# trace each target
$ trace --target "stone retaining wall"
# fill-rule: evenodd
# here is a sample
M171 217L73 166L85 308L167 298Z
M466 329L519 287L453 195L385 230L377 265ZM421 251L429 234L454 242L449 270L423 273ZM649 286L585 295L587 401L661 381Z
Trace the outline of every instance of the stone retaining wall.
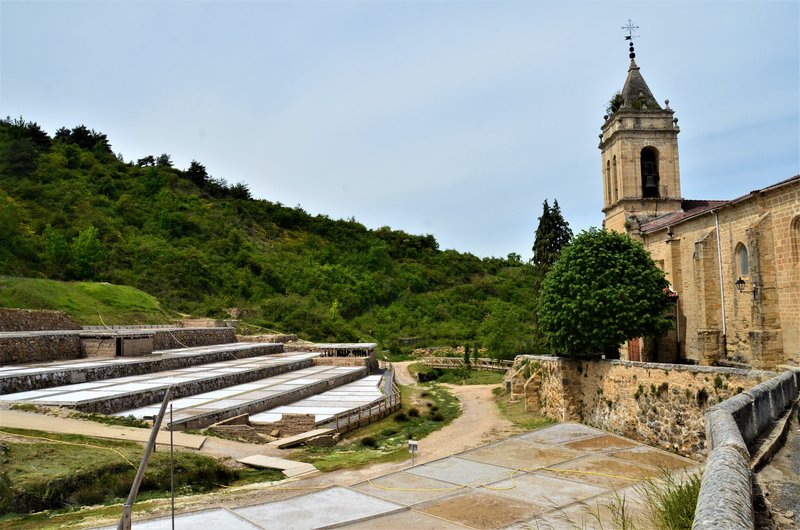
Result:
M40 335L32 335L18 334L0 337L0 364L5 365L15 364L44 362L60 360L77 359L83 357L82 342L78 333L61 333L56 332Z
M65 313L61 311L37 310L0 308L0 332L27 331L68 330L78 330L82 327Z
M769 372L728 368L602 360L591 361L541 356L519 356L506 377L506 386L513 396L525 397L530 410L536 410L559 421L576 421L612 432L692 458L701 458L706 454L704 412L708 407L721 402L775 375Z
M91 367L76 367L63 370L30 374L12 375L0 377L0 394L14 393L29 390L35 390L70 384L165 371L203 364L225 361L235 358L243 358L282 353L282 346L278 344L265 344L261 346L234 351L216 351L193 355L166 355L137 362L109 363Z
M236 335L236 340L239 342L261 342L284 343L294 342L297 341L297 335L291 334L259 334L255 335Z
M189 328L181 329L175 328L168 330L155 330L154 341L153 347L155 351L162 350L211 345L235 343L236 339L235 330L232 328Z
M705 416L708 442L710 452L703 476L694 519L693 530L704 530L722 528L737 530L753 529L754 525L751 456L750 452L757 441L797 398L800 385L800 371L788 371L708 409Z

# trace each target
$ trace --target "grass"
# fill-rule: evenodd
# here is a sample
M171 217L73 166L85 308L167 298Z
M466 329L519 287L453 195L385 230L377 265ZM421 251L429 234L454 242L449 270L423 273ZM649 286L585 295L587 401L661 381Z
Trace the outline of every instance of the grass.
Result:
M27 513L36 511L59 512L90 504L121 503L127 495L144 449L142 445L133 442L101 439L77 435L55 434L28 430L5 428L1 445L4 460L3 473L11 481L2 496L9 505L4 507L6 514L0 522L24 520ZM276 471L229 468L216 459L194 452L178 450L175 454L175 481L177 494L184 495L214 490L222 486L283 479L283 475ZM154 453L149 463L138 497L144 499L168 496L170 471L169 452L159 450Z
M400 461L409 458L407 439L419 440L448 424L460 414L461 409L457 398L437 384L426 388L408 387L401 387L404 406L402 410L395 414L361 429L352 432L334 447L303 447L290 458L311 463L322 471L332 471L338 469L355 467L378 462ZM417 409L418 415L408 414L413 409Z
M0 307L31 309L59 310L67 313L81 325L126 324L151 324L168 323L173 318L162 309L157 299L142 291L128 286L89 282L64 282L44 279L0 277Z
M505 394L500 387L493 390L495 402L499 409L502 416L508 419L516 426L525 430L532 430L541 428L556 423L556 421L548 417L539 415L525 410L524 400L520 400L512 401L509 394Z
M437 383L444 383L458 385L468 385L499 384L503 382L504 373L491 371L466 369L439 369L430 367L420 363L415 363L408 366L409 373L417 379L419 373L426 374L429 378L434 377Z

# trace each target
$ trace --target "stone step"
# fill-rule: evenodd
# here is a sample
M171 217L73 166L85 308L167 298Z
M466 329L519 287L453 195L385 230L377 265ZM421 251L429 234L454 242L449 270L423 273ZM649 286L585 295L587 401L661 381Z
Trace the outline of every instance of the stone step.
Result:
M263 455L253 455L237 460L238 462L252 467L270 469L276 469L281 471L288 477L295 477L319 471L312 464L288 460L280 458Z
M281 449L287 448L301 444L310 439L318 436L335 432L335 429L325 428L317 429L292 436L279 439L268 444L267 445Z

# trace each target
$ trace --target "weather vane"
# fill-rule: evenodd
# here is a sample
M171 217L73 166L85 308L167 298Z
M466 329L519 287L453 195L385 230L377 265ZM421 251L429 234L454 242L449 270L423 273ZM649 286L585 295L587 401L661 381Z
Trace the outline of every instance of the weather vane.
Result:
M629 34L625 38L626 41L630 41L629 50L629 58L633 60L635 57L633 42L633 39L638 37L638 35L634 35L634 30L638 30L640 26L634 26L630 18L627 25L620 28L624 30Z

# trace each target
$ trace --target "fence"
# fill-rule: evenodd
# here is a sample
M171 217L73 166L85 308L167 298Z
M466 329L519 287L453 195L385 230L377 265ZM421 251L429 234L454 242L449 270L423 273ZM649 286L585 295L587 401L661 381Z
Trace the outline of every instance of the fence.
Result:
M336 429L339 433L345 433L360 427L366 426L395 412L401 408L402 404L401 392L395 383L393 368L389 362L383 367L390 372L390 377L386 378L386 383L391 384L391 392L379 400L366 405L351 409L337 414L332 418L317 427L325 426Z
M494 371L505 372L513 366L513 360L503 360L483 358L479 358L477 361L471 360L469 367L472 369L484 371ZM424 357L419 360L424 365L436 368L453 369L459 369L464 367L464 359L457 357Z

